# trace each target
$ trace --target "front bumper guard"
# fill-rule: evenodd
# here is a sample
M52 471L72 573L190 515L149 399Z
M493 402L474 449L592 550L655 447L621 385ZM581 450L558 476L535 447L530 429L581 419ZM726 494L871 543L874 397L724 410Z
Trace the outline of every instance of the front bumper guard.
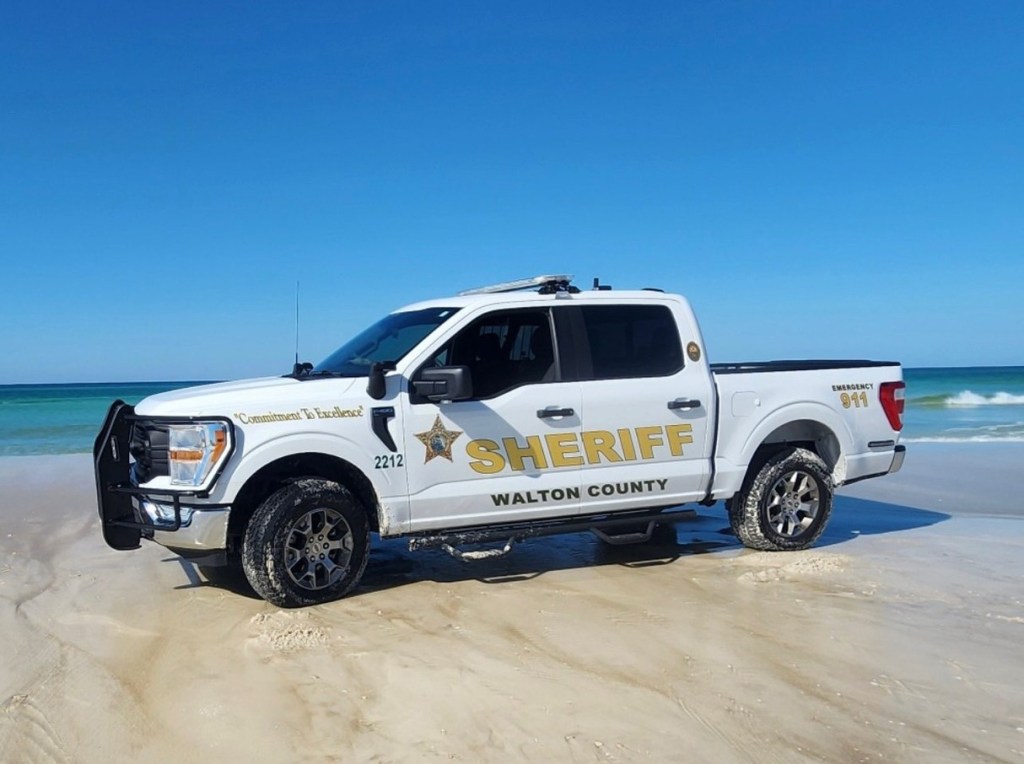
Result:
M130 477L129 446L135 408L118 399L111 405L94 445L93 454L98 506L104 540L112 549L125 550L139 548L144 530L148 534L154 531L174 532L182 527L180 497L197 496L196 492L142 489L132 484ZM144 496L169 497L173 510L173 521L167 524L148 522L136 511L132 498Z

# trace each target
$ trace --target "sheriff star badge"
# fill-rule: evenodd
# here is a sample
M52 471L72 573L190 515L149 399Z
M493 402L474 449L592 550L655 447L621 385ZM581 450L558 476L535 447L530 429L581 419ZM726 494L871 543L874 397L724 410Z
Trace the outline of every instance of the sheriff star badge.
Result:
M437 457L442 457L453 462L451 449L455 440L462 435L462 431L448 430L444 427L438 414L431 429L422 433L414 434L425 446L425 464Z

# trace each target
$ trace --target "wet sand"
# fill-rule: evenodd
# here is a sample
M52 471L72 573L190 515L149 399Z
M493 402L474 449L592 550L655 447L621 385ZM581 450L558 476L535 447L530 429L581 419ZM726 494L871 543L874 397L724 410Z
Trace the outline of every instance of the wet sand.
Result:
M913 445L903 473L843 489L828 531L816 548L802 553L770 554L745 551L727 531L722 508L700 509L698 517L646 545L609 549L586 533L524 543L512 557L470 565L437 553L409 553L399 541L376 545L361 589L347 600L301 611L282 611L259 600L235 577L213 583L154 544L126 554L107 549L100 538L88 456L0 458L0 762L274 760L408 760L903 762L1024 761L1024 444L968 447Z

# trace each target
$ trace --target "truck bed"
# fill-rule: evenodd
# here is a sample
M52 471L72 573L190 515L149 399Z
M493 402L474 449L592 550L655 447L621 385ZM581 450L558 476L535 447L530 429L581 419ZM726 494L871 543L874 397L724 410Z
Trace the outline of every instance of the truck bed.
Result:
M814 443L818 452L826 454L825 461L835 468L833 476L836 484L886 473L893 462L898 436L888 421L879 397L882 384L902 380L900 364L892 361L844 360L791 360L710 365L717 391L717 431L714 492L718 496L727 496L739 489L752 457L752 450L765 443Z
M900 366L899 362L889 361L854 360L777 360L775 361L728 363L709 364L711 371L716 374L735 374L771 372L803 371L879 367Z

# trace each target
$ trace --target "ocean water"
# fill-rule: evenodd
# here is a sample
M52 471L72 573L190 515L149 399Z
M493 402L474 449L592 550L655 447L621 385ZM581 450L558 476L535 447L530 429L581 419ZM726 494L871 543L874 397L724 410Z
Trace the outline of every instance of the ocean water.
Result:
M1024 442L1024 366L1008 367L921 368L904 370L904 377L907 384L903 442L946 442L969 443L994 442Z
M967 443L1024 441L1024 367L907 368L904 373L907 384L903 442L944 442ZM91 452L93 442L110 403L118 398L134 404L150 394L204 383L200 382L149 382L145 383L101 383L0 386L0 456Z
M0 386L0 456L75 453L90 453L94 442L110 404L119 398L133 405L151 394L203 383L199 382L146 382L142 383L91 383Z

